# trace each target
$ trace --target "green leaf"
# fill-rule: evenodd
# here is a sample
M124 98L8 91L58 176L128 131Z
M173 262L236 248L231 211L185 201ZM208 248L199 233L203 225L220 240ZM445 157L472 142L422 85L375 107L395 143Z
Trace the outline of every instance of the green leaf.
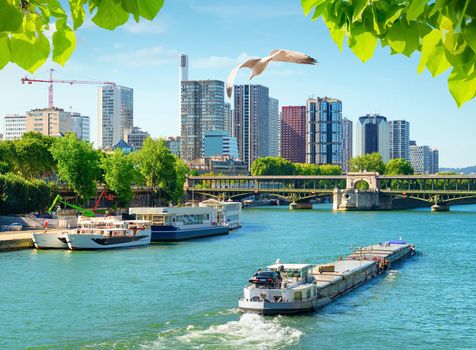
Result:
M301 4L305 15L307 16L312 9L313 8L318 6L328 0L301 0Z
M459 108L464 103L472 99L476 96L476 72L469 76L455 69L454 69L448 78L448 85L450 92L455 100Z
M0 34L0 69L2 69L10 61L11 57L11 53L9 40L8 36Z
M447 59L443 45L440 43L431 51L430 55L426 64L427 67L431 73L433 77L434 77L442 73L452 66Z
M70 57L74 51L76 46L76 40L74 31L68 26L65 26L65 28L58 30L54 33L52 38L54 47L53 48L53 60L63 66Z
M121 0L121 5L124 10L129 13L132 13L136 22L138 22L140 18L139 8L138 5L138 1L136 0Z
M419 44L419 35L418 26L413 24L409 25L402 21L398 21L400 22L395 22L393 26L389 30L387 34L388 43L391 48L395 51L399 53L403 53L404 55L409 56L418 48Z
M161 9L163 5L164 1L164 0L138 0L139 15L148 20L153 20Z
M316 7L312 16L312 19L313 21L317 19L322 16L325 12L328 4L326 2L322 2L320 5L316 6Z
M87 0L69 0L70 9L71 13L71 16L73 20L73 28L76 29L80 27L84 22L85 16L85 11L83 7L86 1Z
M436 1L433 5L429 5L432 6L431 10L429 14L429 17L432 17L435 13L440 12L443 7L444 7L446 0L436 0Z
M434 29L422 39L421 54L420 61L418 67L418 73L422 73L425 67L429 57L431 53L437 44L441 42L441 33L439 29Z
M0 32L5 31L14 31L18 30L22 23L23 18L19 5L15 6L6 0L0 0Z
M463 35L468 44L475 53L476 51L476 22L474 21L470 23L464 28L464 30Z
M354 6L354 10L352 20L353 22L360 21L362 18L362 14L369 4L370 0L353 0L352 3Z
M113 0L103 0L97 4L97 11L95 15L92 20L95 24L103 28L107 29L112 30L121 25L127 22L129 15L121 6L120 3L117 3Z
M339 48L340 51L342 51L343 47L343 42L345 35L346 32L343 30L339 28L335 28L337 29L331 29L330 32L331 37L335 43L336 43Z
M393 25L394 22L398 19L399 19L403 10L402 8L395 7L393 14L390 15L386 20L384 24L385 29L386 28Z
M362 30L360 33L351 32L351 35L349 39L349 46L356 56L361 60L365 62L373 56L376 47L379 40L370 32L366 32Z
M408 8L406 17L408 21L413 21L417 19L423 12L425 8L425 6L428 1L429 0L412 0Z
M12 54L12 59L10 60L31 73L33 73L42 65L46 62L50 51L50 45L48 40L44 34L39 33L37 37L30 38L25 34L16 34L11 36L10 42L10 46Z

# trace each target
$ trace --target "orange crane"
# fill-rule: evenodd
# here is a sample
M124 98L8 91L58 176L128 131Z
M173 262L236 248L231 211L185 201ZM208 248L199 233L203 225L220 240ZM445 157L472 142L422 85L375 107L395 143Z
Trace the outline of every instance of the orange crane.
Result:
M116 83L107 81L98 81L76 80L61 80L53 79L53 75L54 69L50 69L49 79L34 79L26 77L21 78L22 84L43 83L49 83L48 94L48 108L53 108L54 105L53 100L53 84L56 83L71 84L69 85L78 84L90 84L111 85L115 87Z

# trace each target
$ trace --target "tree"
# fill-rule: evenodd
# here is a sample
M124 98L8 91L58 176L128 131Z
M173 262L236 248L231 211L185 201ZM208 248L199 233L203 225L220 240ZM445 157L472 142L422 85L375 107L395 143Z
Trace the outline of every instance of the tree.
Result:
M341 50L346 36L348 45L355 55L364 62L371 58L379 41L383 47L389 46L392 54L402 54L409 57L415 51L422 52L417 72L421 73L426 67L434 77L450 69L452 70L448 78L448 88L458 106L476 97L476 0L422 0L388 1L354 0L350 1L334 0L300 0L306 16L313 10L312 21L321 17L329 30L331 37Z
M306 176L314 176L321 175L321 171L320 167L316 164L298 163L294 163L295 170L296 174Z
M34 0L0 0L0 70L10 61L32 73L45 63L52 50L52 59L63 66L75 50L76 40L74 31L81 27L85 18L87 8L92 15L92 22L98 26L107 29L112 30L128 21L131 14L137 23L141 17L151 21L159 12L163 4L164 0L68 0L69 6L69 11L65 10L59 0L38 1ZM51 44L45 34L48 30L53 30Z
M46 136L36 132L28 132L23 135L21 139L15 140L13 143L15 156L13 162L14 164L13 171L26 178L34 178L51 176L55 173L56 167L56 163L50 151L51 146L54 142L55 138L51 136Z
M69 132L66 136L57 138L51 147L50 150L57 164L59 178L63 181L82 198L85 199L95 196L96 192L96 182L100 175L99 160L99 154L89 142L78 140L77 136Z
M261 158L257 158L253 163L251 167L251 173L253 176L276 175L295 175L295 168L292 162L286 159L279 157L263 157Z
M350 171L354 172L359 171L377 172L382 175L385 171L385 165L382 159L382 156L378 153L370 153L372 154L367 154L355 157L350 160Z
M173 196L173 200L176 202L179 202L183 196L184 186L187 176L190 172L190 170L186 165L180 158L175 156L175 160L176 182L176 187L175 192Z
M397 159L392 159L386 164L385 171L385 175L413 175L414 171L414 170L410 162L402 158L395 158Z
M104 181L108 188L114 192L117 202L119 206L126 206L133 197L132 186L133 182L136 177L135 173L136 171L132 159L120 149L116 149L112 154L102 157L100 166L104 172Z
M336 175L341 175L342 173L342 169L339 165L331 164L323 164L319 166L321 175L329 175L327 176Z

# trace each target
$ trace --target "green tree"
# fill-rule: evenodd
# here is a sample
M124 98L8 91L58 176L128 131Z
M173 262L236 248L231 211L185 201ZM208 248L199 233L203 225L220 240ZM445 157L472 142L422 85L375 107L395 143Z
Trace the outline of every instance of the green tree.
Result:
M251 167L251 173L253 176L276 175L295 175L296 170L292 162L283 158L279 157L264 157L260 158L257 158L253 163Z
M313 11L312 20L322 18L329 30L331 37L341 50L346 36L348 45L355 55L364 62L371 58L379 41L383 47L389 46L392 54L402 54L409 57L415 51L421 52L418 72L421 73L426 67L434 77L450 69L448 80L448 88L458 106L476 97L476 0L412 0L386 1L356 0L349 1L335 0L300 0L306 16Z
M397 159L392 159L386 164L385 171L385 175L413 175L414 171L414 170L410 162L402 158L395 158Z
M174 202L178 202L182 199L184 190L184 184L186 180L187 176L190 172L190 170L187 166L179 157L175 157L175 161L176 181L176 188L173 197Z
M327 176L336 175L341 175L342 173L342 169L339 165L331 164L323 164L319 166L321 175L329 175Z
M354 172L359 171L377 172L380 174L384 174L385 170L385 165L382 159L382 156L378 153L370 153L372 154L367 154L355 157L350 160L350 171Z
M75 31L83 25L87 8L92 17L91 21L100 27L111 30L127 22L131 14L136 22L141 18L153 20L163 5L163 0L68 0L69 10L65 10L63 1L55 0L0 0L0 70L9 62L14 63L32 73L45 63L52 50L52 59L63 66L75 50L76 42ZM49 30L53 30L51 42L44 33Z
M100 176L99 159L99 153L93 148L91 144L85 141L81 141L72 133L68 133L66 136L57 138L51 147L50 150L57 164L57 169L59 177L62 181L66 182L69 187L82 198L85 199L95 196L96 192L96 182Z
M13 142L15 155L13 163L15 172L26 178L48 177L54 174L56 170L56 163L50 151L51 146L54 142L55 138L51 136L46 136L36 132L30 132L24 134L21 139L16 140Z
M295 171L296 175L310 176L314 176L321 175L321 171L320 167L316 164L298 163L294 163Z
M112 154L102 157L100 166L104 173L104 181L108 188L114 192L118 205L122 207L126 206L133 197L132 186L133 182L136 177L134 164L130 156L124 154L122 150L116 149Z

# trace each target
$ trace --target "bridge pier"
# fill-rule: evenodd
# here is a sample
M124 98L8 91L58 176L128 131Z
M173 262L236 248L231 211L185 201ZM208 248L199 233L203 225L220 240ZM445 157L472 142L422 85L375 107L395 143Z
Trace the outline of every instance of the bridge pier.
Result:
M333 196L333 211L347 211L370 210L388 210L392 209L392 198L389 196L382 196L378 190L362 191L355 189L346 190L336 189L335 188Z
M440 204L435 204L431 207L431 211L434 212L444 212L449 211L449 205L442 203L438 203Z
M289 209L293 210L300 209L312 209L313 206L312 203L308 202L293 202L289 204Z

